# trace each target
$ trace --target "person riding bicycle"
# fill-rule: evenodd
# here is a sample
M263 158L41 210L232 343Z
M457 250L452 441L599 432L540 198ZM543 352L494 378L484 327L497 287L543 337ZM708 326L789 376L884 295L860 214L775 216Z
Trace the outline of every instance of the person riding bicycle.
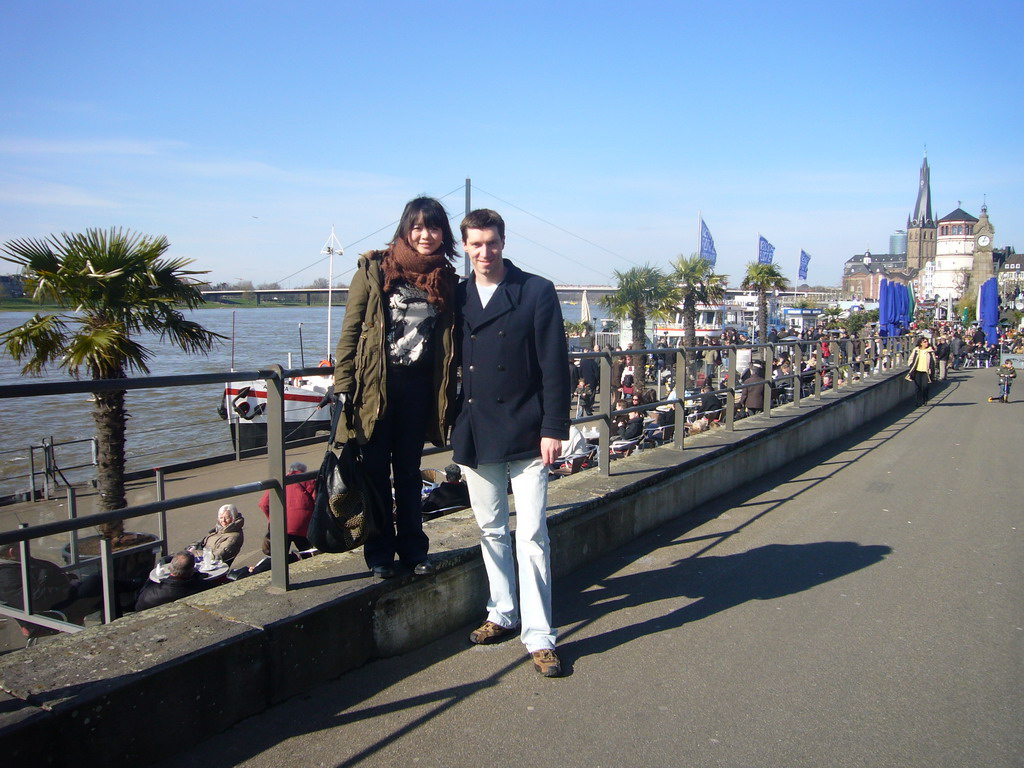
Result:
M1011 359L1007 358L996 370L999 382L1000 392L998 396L988 398L988 402L993 402L1000 401L1007 404L1013 379L1016 378L1016 371L1012 363Z

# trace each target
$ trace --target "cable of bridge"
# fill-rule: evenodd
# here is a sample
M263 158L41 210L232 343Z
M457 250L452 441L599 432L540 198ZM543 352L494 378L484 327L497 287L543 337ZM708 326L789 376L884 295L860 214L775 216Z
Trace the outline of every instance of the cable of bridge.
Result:
M641 266L638 262L592 241L566 228L554 223L478 186L472 188L508 206L591 246L618 258L634 266ZM515 236L600 276L610 281L615 280L612 276L570 256L524 235L518 231L508 230ZM400 220L395 220L343 246L347 250L382 232L390 230L398 225ZM281 278L276 282L283 283L321 264L330 257L326 255ZM521 263L557 283L562 282L536 265L525 262ZM458 186L437 198L443 200L464 189L464 184ZM353 266L334 276L335 280L340 279L354 271ZM448 216L453 221L463 214L455 213Z

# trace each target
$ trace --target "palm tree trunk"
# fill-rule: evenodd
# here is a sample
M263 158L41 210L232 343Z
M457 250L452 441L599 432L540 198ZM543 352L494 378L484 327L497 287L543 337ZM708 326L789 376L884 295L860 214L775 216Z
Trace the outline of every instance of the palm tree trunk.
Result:
M96 393L93 415L96 429L97 447L97 488L99 495L99 508L103 511L120 509L127 505L125 494L125 440L127 413L125 407L125 390ZM123 530L123 522L100 525L101 534L111 539Z
M767 292L761 289L758 296L759 320L759 343L766 343L767 333Z
M631 318L632 332L632 344L633 348L639 350L645 347L644 339L645 337L646 315L642 313L638 312L633 314ZM633 355L634 359L635 378L636 384L641 385L645 382L646 362L646 355Z

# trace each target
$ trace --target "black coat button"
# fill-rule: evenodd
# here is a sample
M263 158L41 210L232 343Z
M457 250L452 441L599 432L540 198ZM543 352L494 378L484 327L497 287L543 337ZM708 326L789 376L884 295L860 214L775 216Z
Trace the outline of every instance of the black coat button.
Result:
M504 338L506 335L505 330L504 332L503 330L498 332L498 336L502 338Z
M495 399L498 404L502 404L504 403L504 399L500 397L499 397Z
M498 371L504 371L506 370L505 366L502 365L498 365L497 368ZM472 366L470 369L472 370Z

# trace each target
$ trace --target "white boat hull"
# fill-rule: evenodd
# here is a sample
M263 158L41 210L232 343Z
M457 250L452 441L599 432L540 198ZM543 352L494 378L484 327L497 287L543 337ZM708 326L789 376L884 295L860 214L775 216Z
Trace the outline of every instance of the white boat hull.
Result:
M312 437L322 432L325 437L331 423L331 406L322 403L329 392L333 381L330 377L312 377L294 382L286 382L284 393L284 437L286 442ZM264 447L267 443L267 421L266 416L267 394L266 383L262 380L229 382L225 388L225 406L233 440L240 451Z

